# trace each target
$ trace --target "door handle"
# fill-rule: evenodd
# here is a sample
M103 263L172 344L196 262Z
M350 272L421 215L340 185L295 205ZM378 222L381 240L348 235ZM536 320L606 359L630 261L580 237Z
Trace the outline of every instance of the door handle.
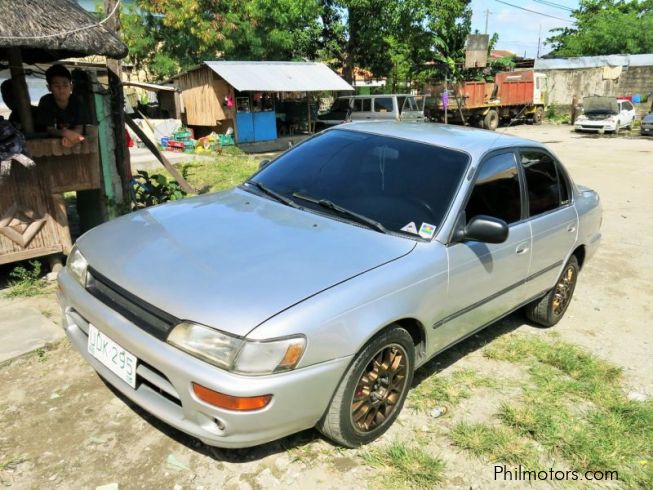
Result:
M576 226L574 225L569 225L567 229L568 232L572 233L576 231Z
M523 244L516 247L516 254L521 255L529 251L529 247L525 244Z

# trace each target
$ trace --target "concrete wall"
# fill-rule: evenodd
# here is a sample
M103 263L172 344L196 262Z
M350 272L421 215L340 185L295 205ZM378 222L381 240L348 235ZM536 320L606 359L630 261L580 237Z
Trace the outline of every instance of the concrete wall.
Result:
M653 66L639 66L635 67L623 67L621 74L616 79L604 79L604 67L576 69L542 70L536 70L548 75L549 102L561 107L570 105L574 94L580 99L585 96L592 95L604 95L625 96L637 94L644 95L653 92Z

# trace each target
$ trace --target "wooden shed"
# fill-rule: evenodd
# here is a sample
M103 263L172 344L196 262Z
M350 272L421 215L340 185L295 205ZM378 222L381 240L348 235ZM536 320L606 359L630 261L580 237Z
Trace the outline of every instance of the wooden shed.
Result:
M206 61L201 66L172 78L173 83L181 92L187 124L206 132L213 130L223 133L232 127L238 143L275 140L281 131L292 130L300 120L311 132L317 110L311 94L328 91L355 91L352 87L323 63L309 62L223 61ZM301 103L297 99L297 94L301 95ZM290 101L289 94L296 96Z
M85 117L85 141L71 148L64 146L59 138L50 138L47 133L35 133L31 105L25 77L25 70L41 73L46 64L59 60L96 54L118 59L128 54L126 46L73 0L0 0L0 65L10 69L16 111L26 140L24 153L30 158L9 158L4 164L0 182L0 264L44 256L56 258L70 251L72 244L64 193L75 192L82 231L109 218L123 199L130 173L128 156L125 145L120 79L104 66L76 68L72 63L73 95L80 99Z

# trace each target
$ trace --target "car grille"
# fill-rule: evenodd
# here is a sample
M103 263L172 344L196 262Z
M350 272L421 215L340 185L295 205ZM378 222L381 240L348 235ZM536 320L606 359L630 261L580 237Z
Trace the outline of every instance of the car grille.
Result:
M161 340L165 340L170 332L181 320L145 302L108 279L92 268L89 268L87 277L86 288L89 293L148 333Z

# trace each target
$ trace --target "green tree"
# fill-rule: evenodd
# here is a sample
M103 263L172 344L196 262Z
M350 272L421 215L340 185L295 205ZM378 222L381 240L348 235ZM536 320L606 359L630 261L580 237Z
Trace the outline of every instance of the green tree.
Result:
M139 0L122 14L123 35L130 49L130 59L138 68L146 70L153 79L161 79L197 65L205 60L226 59L289 60L314 57L317 52L317 41L320 31L318 16L320 9L318 0Z
M552 54L556 56L583 56L617 54L640 54L653 52L653 0L581 0L577 9L573 11L571 15L575 20L575 25L569 28L555 29L556 34L547 39L547 44L552 45Z

